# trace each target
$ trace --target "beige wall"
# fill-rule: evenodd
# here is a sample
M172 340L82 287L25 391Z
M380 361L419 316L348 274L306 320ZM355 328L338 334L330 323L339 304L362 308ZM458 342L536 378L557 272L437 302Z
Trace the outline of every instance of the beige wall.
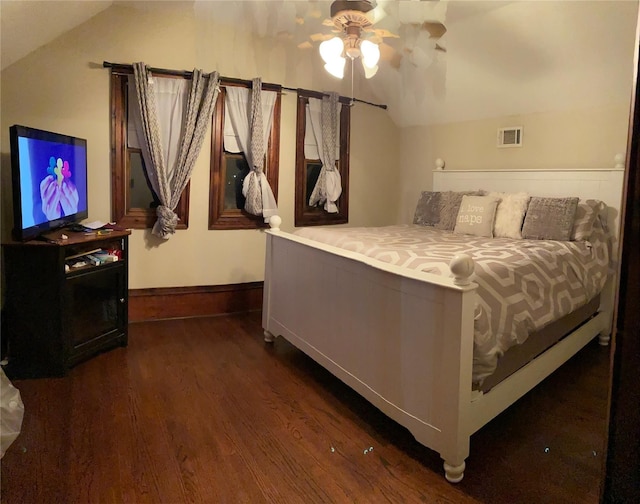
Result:
M401 187L400 203L398 216L401 222L410 222L421 190L432 189L432 173L437 158L445 160L445 169L460 170L503 169L540 169L605 168L614 166L614 155L626 152L628 124L630 101L614 106L569 110L502 117L429 126L402 128L401 133L401 155L400 159ZM523 126L523 143L522 147L500 148L496 146L498 128ZM631 96L631 83L629 83L629 100Z
M245 31L219 25L200 14L195 16L190 6L169 4L164 11L145 11L143 2L138 10L123 6L114 6L2 71L1 80L2 236L8 238L11 226L8 129L15 123L87 138L89 154L89 220L111 220L110 170L109 71L102 68L102 61L125 63L144 61L151 66L178 69L190 69L197 65L207 71L217 70L224 76L249 79L260 75L265 82L279 83L289 87L339 91L347 95L346 84L328 81L320 65L313 66L308 57L276 45L255 43ZM213 285L263 280L265 234L257 230L208 231L210 137L206 138L191 179L189 230L179 231L168 241L159 240L143 230L135 230L130 239L130 288ZM384 110L357 104L352 110L350 177L350 224L367 225L391 223L395 218L399 192L397 161L399 157L399 133ZM279 206L284 230L293 230L296 96L294 92L287 92L282 99L279 194Z

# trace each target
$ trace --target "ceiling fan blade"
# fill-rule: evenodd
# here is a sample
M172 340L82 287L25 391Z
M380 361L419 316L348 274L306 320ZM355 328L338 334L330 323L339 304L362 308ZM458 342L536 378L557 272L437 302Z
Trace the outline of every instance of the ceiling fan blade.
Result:
M386 29L380 28L372 28L374 29L365 30L375 33L376 36L382 38L401 38L396 34Z
M308 41L306 41L301 43L296 46L300 49L309 49L313 48L313 45Z
M447 49L445 47L438 43L436 43L435 46L435 50L438 51L445 53L447 52Z
M422 25L422 29L427 31L429 33L431 38L440 39L447 31L447 30L443 23L437 22L425 21Z
M333 33L314 33L316 34L312 34L308 37L314 42L319 42L323 41L328 40L334 37L336 35Z

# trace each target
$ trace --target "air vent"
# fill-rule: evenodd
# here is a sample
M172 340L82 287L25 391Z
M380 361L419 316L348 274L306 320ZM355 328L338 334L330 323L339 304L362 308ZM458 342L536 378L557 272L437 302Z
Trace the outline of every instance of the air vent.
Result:
M497 147L518 147L522 146L522 127L509 127L507 128L502 128L498 129L498 136Z

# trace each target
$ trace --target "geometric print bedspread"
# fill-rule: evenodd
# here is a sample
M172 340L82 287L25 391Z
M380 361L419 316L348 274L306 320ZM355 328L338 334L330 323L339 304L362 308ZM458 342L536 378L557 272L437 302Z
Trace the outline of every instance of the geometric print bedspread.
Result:
M471 279L478 284L474 329L474 354L473 383L480 383L495 370L499 358L508 348L524 342L531 333L560 318L588 302L603 289L609 269L607 237L600 226L595 230L590 241L565 241L488 238L459 234L421 225L395 225L375 228L340 228L310 227L297 230L296 235L361 254L380 261L398 266L445 276L451 276L448 264L456 254L467 253L474 259L475 271Z

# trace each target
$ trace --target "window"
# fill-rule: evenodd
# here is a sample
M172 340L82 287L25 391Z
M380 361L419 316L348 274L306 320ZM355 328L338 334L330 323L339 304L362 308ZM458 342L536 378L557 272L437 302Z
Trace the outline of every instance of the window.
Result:
M111 77L111 152L112 174L112 219L120 225L127 228L142 229L153 227L156 220L156 208L159 204L159 200L150 185L140 148L130 146L129 137L129 113L128 78L133 76L133 70L112 70ZM179 219L176 229L184 229L188 228L189 194L190 184L186 185L175 211Z
M254 216L244 210L245 199L242 193L243 180L250 171L248 163L243 152L235 153L225 149L224 140L226 86L236 85L251 88L251 81L232 81L221 79L221 86L213 116L210 179L209 229L247 229L267 227L262 216ZM280 131L280 118L281 104L280 87L275 85L263 84L262 91L274 91L278 93L275 102L273 113L273 120L265 155L265 175L277 201Z
M349 166L350 118L350 107L348 98L340 98L340 152L339 159L336 164L342 180L342 193L337 202L338 213L329 213L321 206L309 206L309 200L316 183L322 165L320 159L308 159L305 154L305 135L307 127L307 108L310 98L322 99L322 93L304 90L298 90L296 137L295 205L295 226L302 226L336 224L343 224L348 222Z

